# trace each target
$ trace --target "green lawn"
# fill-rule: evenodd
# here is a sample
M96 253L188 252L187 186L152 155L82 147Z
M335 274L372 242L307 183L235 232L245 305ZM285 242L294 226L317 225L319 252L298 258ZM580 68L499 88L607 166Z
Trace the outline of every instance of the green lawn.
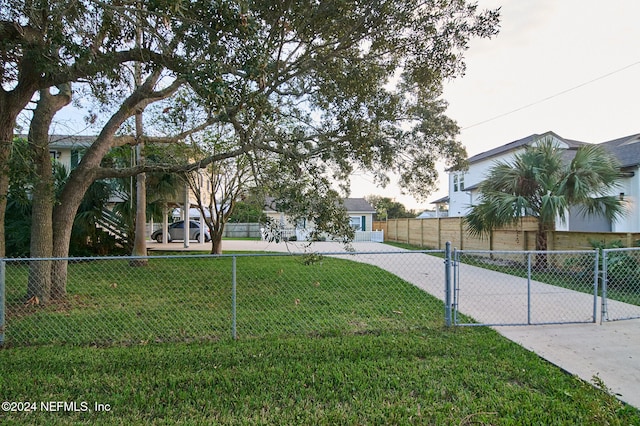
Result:
M114 263L90 262L74 264L69 285L70 299L66 305L26 309L9 317L9 338L33 337L35 346L15 346L0 350L0 391L3 401L36 402L36 412L0 412L0 424L312 424L493 424L640 424L640 413L606 393L567 374L487 328L444 328L442 303L373 266L325 258L308 266L302 257L238 258L238 341L229 338L230 258L156 259L146 268L130 268L124 259ZM7 267L11 301L19 301L21 280L26 279L26 266ZM62 411L44 412L41 403L52 405ZM175 268L188 271L184 279L176 279ZM67 408L89 411L67 411L56 402L67 402ZM42 333L25 332L34 327L43 329ZM93 410L100 403L103 411Z
M10 346L53 344L103 345L180 341L217 341L232 338L233 332L232 257L191 256L159 257L150 259L147 267L130 267L126 259L94 260L69 264L68 300L61 304L52 304L45 307L25 306L23 302L28 278L28 265L9 263L6 267L8 308L6 342ZM430 327L430 317L439 314L433 321L443 323L443 310L441 302L384 270L343 259L280 255L255 257L239 254L236 259L236 321L235 335L241 339L261 337L285 337L295 335L338 335L346 333L387 331Z
M568 375L487 328L458 329L351 335L317 338L303 337L187 344L183 343L138 345L129 347L89 348L61 346L0 350L3 373L1 389L4 401L37 401L38 412L0 414L0 423L47 424L220 424L493 424L640 424L640 414L601 391ZM39 405L41 401L75 401L80 408L85 401L92 410L96 403L111 407L109 412L42 412Z

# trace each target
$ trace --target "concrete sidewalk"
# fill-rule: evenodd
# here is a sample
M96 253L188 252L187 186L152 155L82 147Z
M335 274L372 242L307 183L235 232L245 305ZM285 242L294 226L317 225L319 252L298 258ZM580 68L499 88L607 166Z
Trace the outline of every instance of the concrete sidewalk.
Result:
M524 326L501 326L493 328L507 338L534 352L548 361L592 384L593 376L598 376L611 391L621 400L640 409L640 320L627 320L598 324L589 323L579 324ZM352 243L356 251L364 253L383 252L388 254L362 254L354 256L353 260L373 264L399 276L440 299L444 300L444 271L442 259L418 253L402 254L402 262L393 254L404 250L378 243ZM333 253L344 252L342 244L329 242L315 243L309 248L302 242L279 244L256 241L225 240L222 247L226 251L256 251L289 252L313 251L323 253ZM192 244L186 249L181 242L164 245L149 241L150 254L155 250L197 250L210 251L211 244ZM471 313L461 312L475 317L479 321L483 321L482 313L476 312ZM500 309L506 311L510 310L503 299ZM499 274L483 268L483 274ZM406 267L409 261L413 267Z
M500 333L507 338L534 352L548 361L592 384L592 378L597 375L611 391L621 400L640 409L640 320L625 320L598 324L579 324L503 327L493 327Z

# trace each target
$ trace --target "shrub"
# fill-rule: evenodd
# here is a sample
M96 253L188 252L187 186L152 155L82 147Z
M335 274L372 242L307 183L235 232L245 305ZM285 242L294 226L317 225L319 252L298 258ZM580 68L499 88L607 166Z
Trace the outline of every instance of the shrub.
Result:
M637 258L626 251L610 252L607 255L607 285L609 288L621 290L630 288L640 281L640 263ZM603 264L604 256L602 256L602 250L606 249L621 248L625 248L624 244L619 240L606 243L599 241L589 240L590 244L601 252L599 269L603 271Z

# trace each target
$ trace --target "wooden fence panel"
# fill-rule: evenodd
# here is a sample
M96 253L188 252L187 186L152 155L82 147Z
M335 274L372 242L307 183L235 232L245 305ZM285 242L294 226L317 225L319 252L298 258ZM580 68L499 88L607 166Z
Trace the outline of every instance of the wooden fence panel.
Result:
M465 248L463 247L462 232L462 223L461 218L441 218L440 221L440 242L443 246L447 241L451 241L451 246L460 249Z
M445 243L440 241L440 219L431 219L429 220L422 220L423 243L423 247L434 249L442 249Z
M557 250L578 250L593 249L592 241L604 244L620 241L624 247L632 247L637 246L640 239L640 233L622 233L584 232L562 231L551 232L548 238L550 249Z
M463 243L464 249L469 250L490 250L492 241L490 235L477 236L473 236L469 235L465 228L463 235Z
M492 241L492 250L505 250L507 251L524 250L527 244L526 239L527 237L526 233L520 230L497 230L493 232Z
M408 219L408 238L409 244L414 245L420 247L424 247L423 240L424 238L422 224L423 226L423 221L420 219Z
M388 229L387 231L388 225L387 227L388 222L384 221L373 221L373 229L374 231L379 230L384 231L385 237L385 239L388 233Z
M509 226L500 229L510 230L531 231L537 231L538 226L538 222L536 218L532 217L523 218L515 225Z
M463 218L401 219L393 219L383 222L374 222L374 229L384 229L385 241L393 241L407 243L420 247L443 249L446 242L450 241L453 247L470 250L535 250L537 225L537 220L531 217L525 218L516 225L495 230L489 235L482 238L470 236L464 227ZM620 240L623 246L627 247L640 246L640 233L601 233L562 231L549 232L548 241L548 250L581 250L593 248L590 241L597 241L605 244Z
M409 220L411 219L398 219L396 220L397 228L397 241L405 243L409 243Z

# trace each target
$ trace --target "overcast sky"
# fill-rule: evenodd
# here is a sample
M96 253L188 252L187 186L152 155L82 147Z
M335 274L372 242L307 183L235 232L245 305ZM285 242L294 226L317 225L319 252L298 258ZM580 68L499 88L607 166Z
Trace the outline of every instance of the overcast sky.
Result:
M610 140L640 132L640 0L478 0L480 8L501 7L501 32L491 40L474 40L466 54L466 75L446 84L443 97L449 102L448 115L456 121L462 129L459 139L465 146L470 156L530 135L552 131L565 138L595 143ZM421 209L434 207L427 202L420 203L410 197L402 196L396 186L380 189L371 184L366 177L354 179L351 196L357 197L374 194L394 197L409 208ZM440 188L428 201L447 194L446 184L442 179Z

